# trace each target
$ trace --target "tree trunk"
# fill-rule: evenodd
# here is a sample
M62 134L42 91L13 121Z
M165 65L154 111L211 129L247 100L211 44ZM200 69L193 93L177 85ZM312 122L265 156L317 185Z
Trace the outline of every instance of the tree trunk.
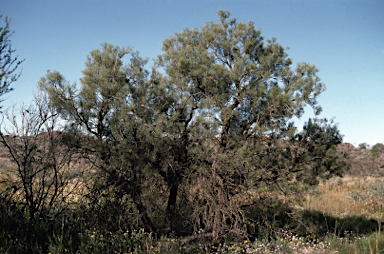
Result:
M223 153L225 150L227 146L228 139L228 135L229 131L231 118L229 118L225 120L224 123L222 127L220 139L219 146L219 153Z
M174 219L175 210L178 191L179 186L180 182L176 181L171 184L171 185L167 206L164 224L164 230L167 234L168 233L172 232L172 223Z
M137 189L133 191L132 195L133 201L135 204L141 216L141 219L145 229L150 232L156 233L157 232L150 218L147 213L147 209L146 208L142 202L141 197L141 191Z
M180 145L174 146L175 151L176 159L179 164L173 169L169 168L166 177L166 181L170 192L169 193L164 223L164 231L167 233L171 233L173 230L173 224L177 200L178 190L183 178L183 172L189 169L188 156L188 151L187 147L189 142L187 133L183 133L183 139Z

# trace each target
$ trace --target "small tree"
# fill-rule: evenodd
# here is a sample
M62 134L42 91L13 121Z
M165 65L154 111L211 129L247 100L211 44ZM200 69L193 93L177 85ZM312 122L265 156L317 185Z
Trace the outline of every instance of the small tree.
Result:
M104 42L101 50L93 50L87 59L84 71L79 92L75 84L70 85L58 71L49 72L39 82L39 87L48 93L51 103L58 111L62 117L75 126L80 126L80 132L89 137L89 142L81 147L88 156L90 162L98 167L98 174L95 178L92 193L103 193L118 202L127 194L131 196L140 214L144 227L149 231L157 231L147 213L147 209L142 199L142 187L153 150L153 146L147 138L152 125L154 114L151 108L149 95L151 90L146 80L148 74L144 67L147 60L143 59L129 48L121 48ZM130 61L127 65L123 65L123 56L131 55ZM99 202L97 194L94 202Z
M368 149L369 147L370 146L366 143L361 143L357 146L361 149Z
M310 119L304 126L302 131L295 135L295 140L301 149L295 149L294 164L296 173L296 179L311 185L315 185L319 183L317 177L326 179L336 175L341 176L344 170L348 168L345 160L343 157L347 154L338 154L336 150L338 145L342 143L342 136L336 126L331 123L328 123L327 119Z
M375 160L380 157L380 155L384 153L384 144L380 143L378 143L374 145L371 150L371 154L374 160Z
M19 108L14 107L10 110L6 111L4 116L5 120L1 126L3 130L0 134L0 143L5 147L14 166L8 173L8 177L2 182L4 193L3 191L2 196L12 201L16 201L20 207L27 208L30 223L37 217L42 218L54 217L62 212L67 204L66 197L70 196L79 184L77 177L70 169L70 164L72 161L73 152L61 145L61 140L64 134L58 130L58 115L50 105L46 97L42 95L37 95L32 106L25 106L23 105ZM70 182L72 183L72 188L67 188Z
M21 73L15 73L18 66L25 60L18 60L18 56L14 57L15 50L11 46L10 36L14 33L10 31L10 25L11 19L5 16L5 26L0 27L0 97L1 97L13 89L9 86L19 78ZM3 17L0 15L0 19Z

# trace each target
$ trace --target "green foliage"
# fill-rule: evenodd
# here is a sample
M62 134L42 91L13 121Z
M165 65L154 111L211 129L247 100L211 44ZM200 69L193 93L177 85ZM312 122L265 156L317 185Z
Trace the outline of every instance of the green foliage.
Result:
M264 41L260 30L256 30L253 23L237 23L235 19L229 19L229 11L219 11L221 23L209 22L199 30L196 28L192 30L186 29L181 33L177 33L170 38L164 41L163 49L165 53L159 57L159 64L164 67L169 79L174 85L188 93L193 102L193 106L198 106L202 112L208 112L212 120L218 122L222 139L221 144L225 144L224 136L231 134L244 136L244 138L262 136L268 132L280 130L291 117L301 115L305 104L312 105L317 113L321 110L316 101L317 96L324 90L324 86L316 75L317 69L313 66L305 63L299 64L295 71L290 68L291 62L281 45L277 43L275 39Z
M306 148L297 154L295 159L296 163L300 167L304 166L308 168L308 170L302 172L297 175L297 179L302 180L306 183L313 185L318 184L318 179L313 176L317 176L324 179L328 179L333 176L341 176L344 170L348 170L348 166L346 162L346 153L337 153L337 147L342 141L342 136L336 126L331 123L328 123L327 119L311 119L303 126L303 131L295 135L294 139L301 144L301 148Z
M360 149L365 149L369 148L369 145L366 143L360 143L359 146Z
M344 254L353 253L365 253L369 254L374 253L381 253L384 248L384 237L377 233L373 233L367 236L359 236L354 236L347 238L340 238L333 235L330 235L323 240L330 245L334 253L346 253Z
M378 143L374 145L371 150L371 154L373 158L377 159L380 155L384 153L384 144L380 143Z
M94 135L97 139L110 138L110 122L113 121L113 112L120 109L118 105L122 103L128 91L129 85L127 78L128 73L133 72L136 66L130 69L129 66L122 66L122 58L132 51L128 48L121 48L105 43L104 43L101 50L95 50L91 52L86 61L86 68L83 72L84 77L81 80L81 88L79 93L76 88L76 84L69 84L61 74L56 71L52 72L48 71L47 75L39 80L39 87L48 93L53 106L55 106L64 118L79 124L90 134ZM143 60L135 59L131 59L132 63ZM136 78L134 73L132 78Z

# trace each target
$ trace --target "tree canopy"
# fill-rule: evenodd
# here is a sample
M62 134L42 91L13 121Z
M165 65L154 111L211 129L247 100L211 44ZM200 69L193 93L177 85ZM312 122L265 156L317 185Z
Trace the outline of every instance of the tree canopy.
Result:
M159 62L164 68L168 76L168 82L172 83L178 88L188 92L189 99L193 108L199 108L200 113L209 111L210 116L220 127L220 143L223 148L227 145L228 135L239 135L245 138L252 137L262 137L273 134L278 134L281 130L293 116L302 116L305 104L313 107L316 113L320 113L321 109L316 100L325 87L320 81L316 74L317 70L313 64L301 63L293 70L291 66L292 62L281 45L277 43L276 39L264 40L260 30L256 30L253 22L245 23L239 23L234 19L230 19L230 11L219 11L220 23L209 22L200 29L185 29L182 33L178 33L164 41L164 54L159 57Z

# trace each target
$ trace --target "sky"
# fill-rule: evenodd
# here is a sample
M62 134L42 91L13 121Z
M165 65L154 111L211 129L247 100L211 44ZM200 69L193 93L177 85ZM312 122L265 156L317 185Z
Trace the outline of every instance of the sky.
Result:
M15 103L30 103L33 98L33 93L37 91L37 82L50 70L58 70L68 81L79 83L87 56L91 50L101 48L100 44L106 42L120 46L131 46L143 57L153 59L162 53L162 41L185 28L201 27L208 21L220 22L216 11L220 9L232 11L231 17L236 17L239 22L254 21L256 28L262 28L262 36L269 38L275 37L282 46L291 48L286 52L294 63L305 62L316 65L319 71L318 75L327 88L320 96L318 100L323 109L320 117L334 120L344 137L344 142L349 142L356 146L361 143L375 144L384 141L384 0L378 0L195 0L49 0L0 0L0 14L11 17L11 29L15 32L11 38L11 43L20 59L25 59L20 68L22 73L18 81L13 84L14 91L5 95L6 100L2 105L6 108ZM314 117L312 109L306 107L306 114L296 122L301 127L309 117Z

